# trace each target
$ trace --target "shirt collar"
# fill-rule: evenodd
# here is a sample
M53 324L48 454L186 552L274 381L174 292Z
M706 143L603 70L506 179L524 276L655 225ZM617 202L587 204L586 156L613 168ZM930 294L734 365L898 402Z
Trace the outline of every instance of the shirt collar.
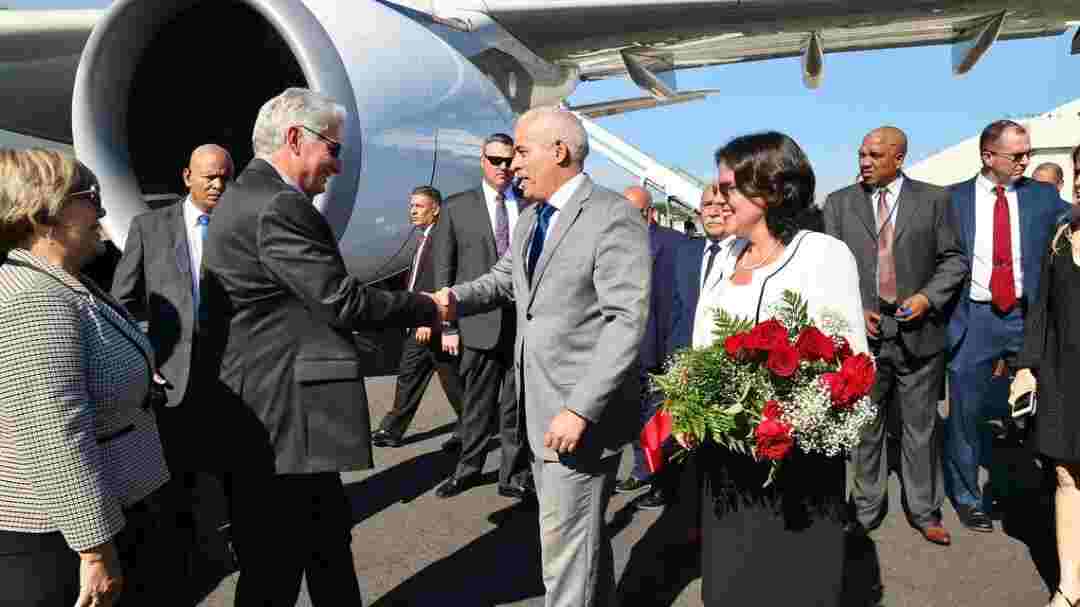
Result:
M996 189L998 185L992 181L980 172L976 178L976 188L991 194L996 194ZM1011 192L1015 190L1015 182L1014 182L1004 186L1006 192Z
M885 185L874 188L873 194L876 198L883 189L889 193L887 195L894 196L898 194L903 185L904 178L902 173L898 173L894 180Z
M707 236L704 240L705 251L708 252L709 248L714 242L719 245L721 249L725 248L735 241L736 237L733 235L728 235L715 241L711 238Z
M482 181L482 189L484 193L485 201L489 201L493 202L498 193L487 181ZM513 192L513 188L508 185L503 192L504 199L508 202L515 200Z
M195 226L200 215L207 214L207 215L211 214L202 210L195 206L190 194L183 200L183 212L185 225L190 228Z
M565 206L573 194L575 193L579 186L583 184L585 179L585 173L579 173L559 187L546 202L560 211Z

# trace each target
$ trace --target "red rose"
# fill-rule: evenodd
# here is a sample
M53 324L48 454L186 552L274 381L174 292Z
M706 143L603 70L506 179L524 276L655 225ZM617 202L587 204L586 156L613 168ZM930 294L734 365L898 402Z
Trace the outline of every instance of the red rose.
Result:
M854 354L853 353L850 344L846 338L842 336L835 337L836 342L835 345L835 355L837 362L842 362Z
M843 362L840 372L846 377L850 392L854 400L861 398L869 394L873 387L876 375L873 360L865 352L850 357Z
M869 394L875 381L875 371L872 359L867 354L859 354L846 359L838 372L822 374L821 379L829 389L834 408L845 409L851 409L856 401Z
M795 347L802 359L808 361L823 360L830 361L834 359L836 355L836 347L832 339L827 336L817 328L811 326L803 329L796 340Z
M771 460L781 460L788 454L794 445L794 441L791 435L791 426L776 419L764 419L755 430L756 447L755 451L758 458L763 458Z
M797 350L789 344L785 342L774 347L769 353L766 363L767 368L777 376L788 378L792 376L798 368L799 364L799 354Z
M775 319L770 319L757 325L752 329L747 337L746 343L746 347L758 351L769 351L782 344L788 344L788 331L781 322Z
M763 409L763 419L770 419L779 420L783 412L779 402L775 400L768 400Z
M724 342L724 347L727 354L732 358L741 359L746 348L747 336L745 333L739 333L727 337Z

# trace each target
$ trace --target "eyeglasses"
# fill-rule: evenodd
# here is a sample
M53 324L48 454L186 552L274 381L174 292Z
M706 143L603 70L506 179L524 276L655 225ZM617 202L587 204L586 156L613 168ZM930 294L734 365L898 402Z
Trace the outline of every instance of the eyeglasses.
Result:
M86 199L97 208L97 218L102 218L107 214L103 207L100 192L100 188L98 184L92 184L86 189L68 194L66 198L70 200Z
M300 125L300 127L319 138L321 140L326 144L328 152L333 158L337 159L339 158L343 147L341 143L324 135L317 131L305 125Z
M1030 159L1032 152L1030 149L1025 151L1013 154L1002 153L989 149L985 149L982 151L1008 159L1014 163L1018 163L1025 159Z
M512 156L508 157L493 156L486 154L484 156L490 164L496 167L504 166L508 169L510 168L513 158Z

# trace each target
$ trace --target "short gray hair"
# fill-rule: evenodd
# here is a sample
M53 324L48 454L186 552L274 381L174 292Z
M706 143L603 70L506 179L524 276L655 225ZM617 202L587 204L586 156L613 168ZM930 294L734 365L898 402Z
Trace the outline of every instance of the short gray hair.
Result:
M541 106L527 111L520 117L519 122L531 122L535 120L540 121L551 136L551 142L560 141L568 147L572 161L583 164L589 152L588 136L579 118L569 111L553 106Z
M266 102L259 111L253 131L252 141L255 157L266 160L285 143L285 131L292 126L302 125L321 133L335 125L344 125L346 114L344 107L325 96L305 88L288 88L282 93Z

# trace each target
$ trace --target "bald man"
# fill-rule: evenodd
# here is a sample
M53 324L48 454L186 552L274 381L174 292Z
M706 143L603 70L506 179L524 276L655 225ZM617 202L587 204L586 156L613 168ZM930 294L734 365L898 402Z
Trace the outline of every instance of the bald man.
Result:
M901 170L907 152L908 140L902 130L888 126L872 130L864 139L858 153L860 182L828 195L824 208L825 232L845 242L857 259L866 328L877 363L877 382L872 393L880 412L853 453L854 479L852 497L860 529L872 530L879 526L887 512L886 429L899 429L902 485L909 522L930 542L947 546L952 538L941 522L943 495L940 442L937 432L937 398L944 382L947 335L946 307L968 276L966 261L950 212L950 197L945 189L908 178Z
M672 319L674 261L676 250L687 239L679 232L658 225L651 195L648 190L640 186L632 186L624 189L623 196L631 206L639 211L648 225L650 250L652 261L652 288L646 332L640 347L642 386L640 417L642 427L653 415L662 397L658 394L649 390L648 374L660 372L665 359ZM653 475L647 467L644 453L641 448L640 441L632 441L634 466L629 476L616 484L616 491L622 493L633 493L652 486ZM633 503L638 509L653 510L663 508L666 498L665 491L658 485L650 489L649 493Z
M157 412L157 419L167 462L174 480L170 486L180 519L178 529L192 529L191 492L197 485L206 486L207 477L195 474L219 469L215 462L201 461L198 438L200 425L213 424L213 413L199 402L205 388L217 375L198 373L197 335L200 271L204 236L210 217L233 176L233 162L228 151L218 145L204 145L195 149L181 175L189 194L178 203L139 215L132 220L123 255L116 270L112 293L146 329L157 356L158 380L167 382L168 405ZM221 520L209 520L205 527L211 529L221 526ZM209 519L220 519L223 515L200 512Z
M1032 173L1032 179L1052 185L1060 192L1064 186L1064 172L1061 166L1052 162L1044 162L1037 166Z

